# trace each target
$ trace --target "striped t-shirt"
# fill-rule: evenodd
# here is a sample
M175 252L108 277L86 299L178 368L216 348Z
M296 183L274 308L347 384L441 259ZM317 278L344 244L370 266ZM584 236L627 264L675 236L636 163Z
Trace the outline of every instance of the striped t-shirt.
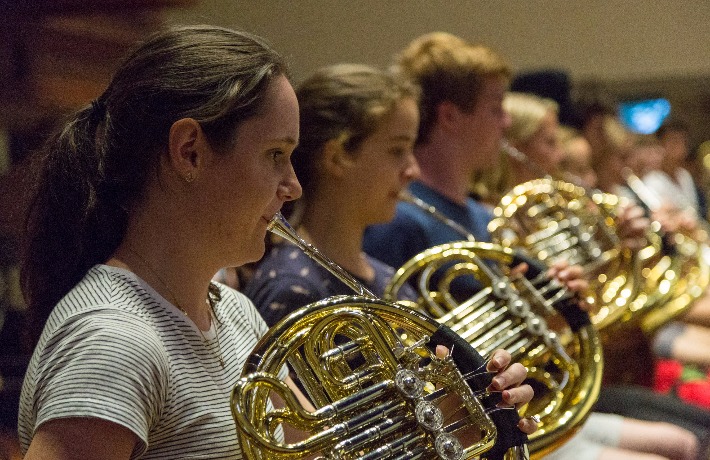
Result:
M267 329L252 303L240 293L220 285L222 299L215 307L217 320L216 329L205 334L206 342L195 325L181 312L130 271L98 264L90 270L85 277L55 308L47 322L26 374L20 403L19 434L23 449L27 450L37 426L50 420L68 417L100 418L129 428L141 439L130 458L153 459L242 459L230 406L231 391L240 376L246 357ZM226 366L223 370L218 359L219 347Z

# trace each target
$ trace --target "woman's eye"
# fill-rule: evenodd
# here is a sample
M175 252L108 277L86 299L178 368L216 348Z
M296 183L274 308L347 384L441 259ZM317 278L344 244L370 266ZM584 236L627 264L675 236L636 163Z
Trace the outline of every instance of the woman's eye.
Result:
M407 155L411 150L410 148L406 147L395 147L391 149L390 150L390 154L395 157L402 157Z
M283 155L284 152L281 150L275 150L271 152L272 154L272 158L274 161L278 160L281 155Z

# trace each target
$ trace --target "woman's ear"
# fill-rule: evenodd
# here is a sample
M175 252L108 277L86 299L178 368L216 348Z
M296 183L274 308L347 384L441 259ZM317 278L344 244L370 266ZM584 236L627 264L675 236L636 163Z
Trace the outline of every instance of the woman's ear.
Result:
M342 141L339 139L331 139L325 143L323 148L322 163L323 167L326 172L335 176L340 177L349 173L349 171L355 164L350 154L344 149Z
M206 152L205 147L207 144L201 127L197 121L191 118L185 118L175 121L169 130L168 151L169 163L180 177L189 183L195 180L198 176L200 167L204 164Z

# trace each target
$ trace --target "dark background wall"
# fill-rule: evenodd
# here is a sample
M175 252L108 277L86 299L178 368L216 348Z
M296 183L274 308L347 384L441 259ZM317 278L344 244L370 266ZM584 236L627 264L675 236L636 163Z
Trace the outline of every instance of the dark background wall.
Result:
M244 28L264 36L289 56L297 73L301 74L321 65L341 60L353 60L383 65L412 38L433 30L443 30L494 46L506 55L517 69L524 70L542 67L559 67L568 69L575 78L597 77L614 80L639 77L706 75L710 72L710 31L710 3L705 0L688 0L681 2L669 0L603 0L572 2L565 0L519 0L497 1L475 0L233 0L202 0L190 8L170 10L168 20L179 22L205 22Z

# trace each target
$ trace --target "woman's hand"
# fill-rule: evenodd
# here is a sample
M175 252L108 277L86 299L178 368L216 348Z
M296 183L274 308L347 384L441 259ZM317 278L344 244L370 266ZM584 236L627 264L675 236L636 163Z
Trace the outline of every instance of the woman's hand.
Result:
M669 233L683 233L691 236L698 228L698 223L696 218L692 212L680 210L672 205L665 204L652 213L652 218L660 224L662 230Z
M582 294L589 288L589 284L584 275L584 268L580 265L571 265L566 261L560 260L551 264L550 268L547 272L548 276L556 278L561 283L566 286L567 289L577 294Z
M511 355L505 349L499 349L494 351L486 367L487 371L496 373L492 380L491 384L488 388L488 391L500 391L502 400L501 405L505 406L518 408L532 400L533 394L533 390L531 386L526 384L522 385L527 376L527 370L522 364L518 363L510 364L511 360ZM537 430L537 422L531 418L527 417L521 419L518 424L518 428L526 434L530 434ZM449 352L447 348L439 344L436 348L436 354L439 358L443 358L447 356Z
M518 408L532 400L534 394L531 386L523 383L527 376L527 370L521 363L516 363L510 364L511 360L511 355L505 350L499 349L494 351L487 365L488 371L497 373L489 387L489 391L501 391L502 403ZM518 424L519 429L528 435L537 430L537 422L530 418L526 417L521 419Z
M589 287L589 283L585 277L584 267L577 265L569 265L569 263L563 260L553 262L546 274L549 278L554 278L559 282L566 287L566 289L577 295L579 307L585 311L589 311L590 305L584 301L584 295ZM523 276L529 267L526 263L521 263L512 268L511 272L511 276Z

